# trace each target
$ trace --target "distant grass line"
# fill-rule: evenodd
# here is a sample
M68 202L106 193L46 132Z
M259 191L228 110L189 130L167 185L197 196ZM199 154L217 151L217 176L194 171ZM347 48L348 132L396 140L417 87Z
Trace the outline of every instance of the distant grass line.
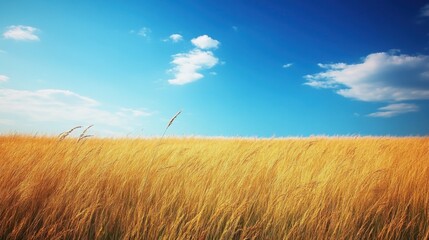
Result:
M141 139L110 139L88 138L78 143L74 138L37 137L8 135L0 137L0 239L429 239L429 137L390 138L386 137L342 137L328 138L322 137L287 139L213 139L191 138Z

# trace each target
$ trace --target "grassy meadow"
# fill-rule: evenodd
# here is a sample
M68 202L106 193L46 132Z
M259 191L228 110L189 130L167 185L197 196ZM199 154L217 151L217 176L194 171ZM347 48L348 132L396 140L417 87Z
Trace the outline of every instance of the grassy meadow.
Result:
M429 138L349 137L318 137L287 139L220 139L182 138L147 139L109 139L87 138L79 142L74 138L37 137L14 135L0 136L0 239L429 239Z

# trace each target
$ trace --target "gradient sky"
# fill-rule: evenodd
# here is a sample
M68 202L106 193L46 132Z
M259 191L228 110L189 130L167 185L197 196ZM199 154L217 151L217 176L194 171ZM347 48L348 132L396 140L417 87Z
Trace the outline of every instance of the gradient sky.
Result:
M272 137L323 135L429 135L429 2L425 1L280 1L74 1L43 1L1 0L0 8L0 133L57 134L78 125L94 125L90 133L100 136L150 136L161 135L169 119L179 110L183 111L169 131L169 135Z

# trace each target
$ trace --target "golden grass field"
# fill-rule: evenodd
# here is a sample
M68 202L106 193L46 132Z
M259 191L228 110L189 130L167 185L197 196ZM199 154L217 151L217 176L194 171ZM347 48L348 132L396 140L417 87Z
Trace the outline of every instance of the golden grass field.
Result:
M429 138L349 137L278 139L216 139L182 138L150 139L106 139L88 138L79 142L73 138L35 137L11 135L0 137L0 239L429 239Z

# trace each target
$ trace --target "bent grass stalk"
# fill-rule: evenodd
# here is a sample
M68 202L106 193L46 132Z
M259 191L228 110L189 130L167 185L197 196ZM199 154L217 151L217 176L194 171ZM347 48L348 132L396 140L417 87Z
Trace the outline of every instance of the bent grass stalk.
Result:
M167 131L172 124L175 120L181 113L182 111L180 110L171 118L166 127L164 131L164 132L161 137L157 143L154 147L155 149L160 142L161 142L165 135ZM155 158L157 158L158 155L156 149L155 150L155 154L151 159L148 164L148 170L146 175L145 176L142 188L142 191L144 191L144 189L146 186L147 181L152 165Z
M182 111L181 110L179 111L171 118L166 127L164 131L164 133L163 133L161 138L163 138L165 134L168 129L179 115L180 115Z
M80 135L77 141L78 142L86 138L92 137L94 135L86 135L86 133L90 128L94 126L93 124L91 125L89 125Z
M63 140L64 139L75 130L83 127L81 126L78 126L74 127L68 131L62 133L58 135L59 140Z

